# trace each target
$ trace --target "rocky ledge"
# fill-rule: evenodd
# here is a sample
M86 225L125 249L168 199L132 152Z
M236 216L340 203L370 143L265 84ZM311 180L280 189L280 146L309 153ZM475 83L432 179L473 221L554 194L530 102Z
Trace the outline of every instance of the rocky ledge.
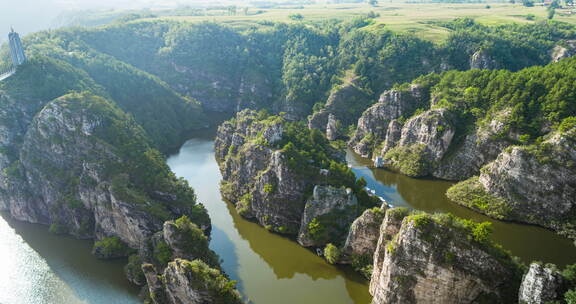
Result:
M528 146L514 146L507 149L499 155L497 159L482 168L480 176L457 184L448 190L448 197L459 203L496 218L512 220L534 224L553 229L570 237L576 238L576 181L573 177L576 173L576 127L570 127L552 133L541 143Z
M374 258L374 268L370 285L370 291L373 296L373 303L515 303L522 271L510 256L493 245L489 240L487 225L475 223L444 214L431 215L427 214L411 214L405 209L391 209L386 212L385 218L380 228L380 234Z
M394 120L403 117L405 118L411 116L418 108L426 106L429 99L428 90L416 84L407 88L388 90L381 95L377 103L366 110L358 120L357 128L354 136L350 139L349 144L354 150L357 153L364 157L371 157L376 145L385 140L389 125Z

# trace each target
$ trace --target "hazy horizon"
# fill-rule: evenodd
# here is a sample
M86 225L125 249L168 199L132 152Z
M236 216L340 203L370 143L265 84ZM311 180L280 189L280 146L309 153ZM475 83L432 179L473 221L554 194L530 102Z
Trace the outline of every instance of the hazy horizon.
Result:
M208 4L212 5L233 3L244 4L248 2L243 0L225 0L219 1L197 0L21 0L12 2L7 1L0 6L0 43L7 41L7 36L12 26L20 35L24 35L34 32L48 29L56 27L55 22L58 16L67 11L76 11L96 9L141 9L148 8L152 9L163 8L173 8L181 6L200 6Z

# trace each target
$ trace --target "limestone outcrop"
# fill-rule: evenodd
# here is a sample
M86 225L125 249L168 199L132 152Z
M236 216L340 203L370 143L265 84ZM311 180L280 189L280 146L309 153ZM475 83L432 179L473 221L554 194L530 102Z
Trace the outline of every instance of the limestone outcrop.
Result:
M565 288L565 283L561 273L556 270L538 263L532 263L528 271L523 278L519 293L519 303L526 304L543 304L553 302L562 298Z
M348 143L353 148L355 152L365 157L371 157L376 144L382 142L386 137L388 126L392 120L409 116L417 109L422 106L425 106L429 99L428 91L417 85L412 85L407 89L395 89L384 92L380 97L378 102L366 110L359 119L356 131L354 135Z
M147 280L151 300L155 304L178 304L182 303L199 304L230 304L243 303L239 294L234 288L234 284L231 282L219 271L210 267L200 260L191 261L179 259L176 259L167 265L163 272L158 273L153 265L149 264L142 265L142 268Z
M331 92L324 106L319 110L311 115L308 121L309 128L315 128L325 132L328 140L337 140L343 131L342 128L356 123L358 119L364 110L369 107L372 102L371 96L355 84L355 78L346 83L335 88Z
M486 50L477 50L470 58L470 63L469 61L470 69L498 69L499 65L497 61L489 54L488 54Z
M569 130L559 131L550 134L546 140L541 143L528 146L514 146L507 149L499 155L497 159L482 168L479 178L472 179L453 186L448 192L449 197L459 203L494 217L535 224L553 229L573 238L575 237L574 226L574 213L576 209L576 183L573 177L576 172L576 127Z
M397 136L397 125L391 122L391 128L387 135L390 135L390 139L386 139L380 155L383 157L383 165L389 167L396 169L405 174L412 176L423 176L430 175L446 154L452 142L455 132L455 128L452 123L450 114L446 109L428 110L427 111L408 120L401 129L399 139Z
M481 226L470 227L462 224L459 219L448 215L409 214L390 208L380 229L380 235L374 259L374 267L370 287L374 304L387 303L472 303L484 302L495 303L515 303L520 282L520 271L509 256L500 252L486 240L476 237L471 237L473 231Z
M12 137L23 133L20 145L12 146L12 162L4 167L1 199L6 210L17 220L50 225L53 232L71 234L79 238L95 238L118 237L130 247L136 249L156 231L161 230L164 218L148 210L155 208L173 218L189 213L195 208L194 201L189 201L184 190L180 196L155 197L151 194L143 196L144 201L140 202L127 193L143 190L130 188L129 183L137 182L130 168L132 160L128 160L121 146L107 136L112 130L132 134L135 141L147 142L136 132L143 132L119 110L106 100L91 95L71 94L47 103L23 130L14 129ZM209 221L205 212L202 220L198 218L200 224L209 227ZM159 165L158 170L170 170L163 164L150 164L151 168ZM146 145L143 150L133 152L142 154L142 161L151 160L144 156ZM116 125L117 120L127 120L127 126Z
M256 220L260 225L281 233L297 234L300 229L303 214L308 195L306 189L313 189L316 184L320 184L327 176L322 176L321 169L308 160L301 159L302 164L295 164L287 150L275 145L282 140L286 122L280 116L271 116L267 118L259 117L257 113L252 111L241 111L234 120L223 123L219 128L215 143L216 155L223 176L222 193L225 198L234 203L242 216ZM338 154L333 148L328 148L329 153ZM308 173L302 172L307 166L310 171ZM325 174L330 174L329 170L325 170Z
M552 50L550 56L551 54L551 61L553 62L557 62L561 60L562 59L571 57L575 55L576 53L576 41L574 40L566 40L568 41L563 41L562 43L555 46Z
M317 247L332 243L341 241L345 236L353 220L357 209L359 208L357 199L351 189L337 188L329 186L320 186L318 185L314 187L312 198L307 199L298 236L298 243L305 247ZM323 222L330 222L322 226L326 227L321 231L311 231L311 223L321 223Z
M378 208L372 208L364 211L361 216L354 220L351 226L344 245L342 249L343 256L342 261L344 263L352 263L357 259L364 259L372 261L379 237L380 226L384 218L385 210Z

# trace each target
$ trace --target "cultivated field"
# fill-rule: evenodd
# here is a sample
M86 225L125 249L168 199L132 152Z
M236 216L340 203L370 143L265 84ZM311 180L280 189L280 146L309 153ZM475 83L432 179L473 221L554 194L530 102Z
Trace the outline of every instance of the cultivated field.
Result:
M375 19L379 23L373 26L380 26L384 25L390 29L405 32L412 32L423 38L435 41L440 41L447 36L448 29L434 25L434 21L445 21L460 17L471 17L483 24L499 24L516 22L521 23L534 22L545 20L547 15L546 8L538 4L533 7L525 7L520 4L500 3L468 4L380 2L376 8L364 3L356 4L336 4L297 6L281 8L265 9L249 8L246 12L241 8L237 9L236 15L226 15L226 11L207 11L207 16L164 16L155 19L168 19L195 22L206 21L215 21L229 24L235 27L244 27L257 26L265 21L301 22L324 20L330 18L345 19L374 12L381 15ZM576 23L576 14L571 14L576 8L557 9L554 20ZM289 17L294 14L301 14L304 18L300 21L296 21ZM534 15L533 20L528 20L528 15Z

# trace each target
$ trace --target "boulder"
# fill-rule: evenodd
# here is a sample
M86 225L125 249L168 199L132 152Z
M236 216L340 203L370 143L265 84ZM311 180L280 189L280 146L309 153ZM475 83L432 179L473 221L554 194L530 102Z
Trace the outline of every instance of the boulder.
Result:
M538 263L532 263L528 271L523 278L519 293L519 303L528 304L543 304L553 302L561 299L565 288L564 285L565 284L564 279L560 273L556 270Z

